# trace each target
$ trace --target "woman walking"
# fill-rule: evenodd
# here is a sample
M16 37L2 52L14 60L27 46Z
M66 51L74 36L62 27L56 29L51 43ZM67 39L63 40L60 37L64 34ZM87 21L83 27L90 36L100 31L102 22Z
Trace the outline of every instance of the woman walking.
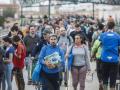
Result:
M72 83L74 90L77 90L77 87L80 82L80 86L79 90L84 90L85 88L85 83L86 75L87 71L90 71L90 67L89 58L90 60L89 56L89 52L88 47L84 44L83 37L81 35L77 34L76 36L75 34L75 38L74 43L70 50L69 50L70 52L68 60L68 65L70 69L71 66L72 81Z

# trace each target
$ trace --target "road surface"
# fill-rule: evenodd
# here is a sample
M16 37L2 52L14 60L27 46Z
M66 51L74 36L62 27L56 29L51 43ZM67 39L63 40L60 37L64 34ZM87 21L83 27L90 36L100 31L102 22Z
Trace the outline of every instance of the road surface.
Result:
M88 75L87 76L86 81L86 85L85 90L98 90L98 82L96 72L94 71L95 69L95 63L93 63L91 64L93 75L93 81L92 78L92 74ZM24 70L24 77L26 86L25 84L25 90L36 90L34 86L32 85L27 85L27 72L28 71ZM73 90L71 77L70 76L69 81L68 90ZM14 79L12 83L13 87L13 90L17 90L16 84ZM60 90L66 90L68 89L63 86L65 85L62 85ZM79 86L78 87L79 89Z

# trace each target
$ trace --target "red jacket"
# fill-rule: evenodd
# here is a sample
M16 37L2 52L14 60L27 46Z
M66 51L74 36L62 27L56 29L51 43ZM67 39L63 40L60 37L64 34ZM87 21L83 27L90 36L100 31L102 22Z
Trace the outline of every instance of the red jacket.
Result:
M15 68L23 69L24 67L24 60L26 56L26 50L25 46L21 43L19 44L18 45L18 46L15 51L13 59L13 63Z

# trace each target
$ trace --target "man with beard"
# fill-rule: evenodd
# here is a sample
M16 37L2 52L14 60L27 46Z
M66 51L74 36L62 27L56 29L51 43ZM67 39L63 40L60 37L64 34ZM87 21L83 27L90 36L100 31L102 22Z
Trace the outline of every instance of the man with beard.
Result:
M34 64L31 63L34 61L32 61L36 56L37 58L37 52L35 53L33 53L36 47L38 47L38 46L40 42L40 40L39 36L36 35L36 31L35 26L31 25L29 28L29 33L24 39L24 43L26 47L27 52L26 55L26 65L28 72L28 84L29 86L32 82L31 78L32 72L32 68L30 67Z
M88 41L87 37L84 32L81 28L79 24L76 24L75 27L75 31L72 31L70 34L70 35L73 39L74 41L75 39L75 35L79 34L82 35L83 38L85 42L84 42L85 44L87 40Z
M63 52L57 44L57 35L52 34L51 36L50 34L49 43L51 43L43 47L40 53L39 58L39 62L42 66L41 72L40 74L43 79L45 79L45 83L43 84L46 84L42 86L47 89L44 90L60 90L60 86L59 81L60 80L59 73L60 72L63 70L64 64L64 56Z
M67 47L71 45L73 42L73 40L71 36L67 36L67 32L65 28L63 27L61 27L60 30L60 36L58 38L58 44L63 51L64 51L64 55L66 55ZM68 73L64 72L64 85L67 86L67 74ZM64 71L65 71L65 70L64 69ZM61 79L61 81L62 81L62 80Z

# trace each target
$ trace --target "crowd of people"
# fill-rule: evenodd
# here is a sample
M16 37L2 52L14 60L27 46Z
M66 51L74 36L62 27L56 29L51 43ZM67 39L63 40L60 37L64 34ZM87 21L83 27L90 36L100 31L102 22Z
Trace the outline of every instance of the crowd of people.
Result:
M37 63L41 66L39 74L42 79L40 82L42 83L42 90L60 90L61 83L64 83L65 87L68 87L68 76L66 70L66 66L68 72L71 72L72 84L74 90L81 90L85 90L85 85L86 75L91 71L90 62L96 60L96 67L97 75L99 83L99 90L107 90L110 82L110 90L115 90L116 83L118 70L119 58L118 60L119 54L120 38L119 34L116 33L114 29L115 25L114 19L110 16L107 23L103 22L99 19L94 20L90 17L77 15L77 16L72 15L70 16L63 16L50 19L46 18L42 18L38 21L38 25L33 24L35 23L28 24L21 28L19 27L19 23L15 23L10 29L8 35L1 38L0 43L0 90L6 90L12 90L12 82L14 75L18 90L25 90L25 83L23 73L24 66L28 73L28 85L36 84L36 82L32 81L32 75ZM80 84L79 89L78 88L78 84Z

